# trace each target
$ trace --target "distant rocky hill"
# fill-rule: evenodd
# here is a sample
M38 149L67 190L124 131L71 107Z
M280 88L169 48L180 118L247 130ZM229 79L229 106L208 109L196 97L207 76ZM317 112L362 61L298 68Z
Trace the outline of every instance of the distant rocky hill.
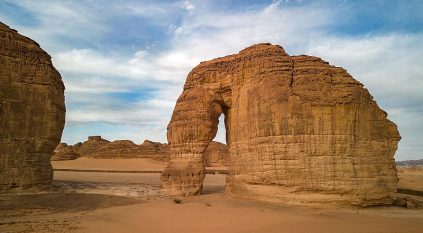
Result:
M133 158L148 158L161 161L167 161L169 153L168 145L166 143L154 142L147 140L145 140L142 144L138 145L129 140L118 140L111 142L99 136L89 136L87 141L77 143L74 145L68 145L64 143L59 144L50 160L69 160L76 159L80 157L84 157L102 159ZM209 146L204 153L206 158L206 166L217 167L227 166L229 162L229 154L227 145L214 141L210 142Z
M64 143L60 143L55 149L51 158L52 161L69 160L73 160L79 158L80 156L80 154L74 150L73 146L69 146L68 144Z
M423 166L423 159L418 159L420 160L414 160L400 161L396 161L396 165L399 166Z

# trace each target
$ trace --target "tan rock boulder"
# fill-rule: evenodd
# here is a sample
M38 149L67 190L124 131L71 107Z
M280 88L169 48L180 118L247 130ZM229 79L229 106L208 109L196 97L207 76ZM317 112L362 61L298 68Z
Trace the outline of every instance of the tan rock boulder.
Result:
M70 146L65 143L60 143L56 148L54 151L53 155L51 158L52 161L70 160L74 160L80 157L80 154L75 151L72 146Z
M224 167L229 165L229 149L227 145L219 142L211 141L213 142L210 142L206 149L204 153L205 163L206 163L205 167Z
M230 157L225 193L228 195L274 201L342 203L362 205L392 203L398 179L393 158L400 138L396 125L387 119L387 114L381 110L363 85L351 77L344 69L333 66L317 57L303 55L299 56L289 56L280 45L259 44L247 48L236 54L201 63L189 73L182 93L178 100L168 127L168 136L170 159L162 175L164 192L171 195L191 195L201 193L203 180L205 176L203 156L205 149L216 134L219 116L224 113Z
M54 150L60 141L65 121L64 85L58 71L53 67L50 56L34 41L18 33L4 24L0 23L0 192L40 191L50 189L53 175L53 170L50 162L50 158Z

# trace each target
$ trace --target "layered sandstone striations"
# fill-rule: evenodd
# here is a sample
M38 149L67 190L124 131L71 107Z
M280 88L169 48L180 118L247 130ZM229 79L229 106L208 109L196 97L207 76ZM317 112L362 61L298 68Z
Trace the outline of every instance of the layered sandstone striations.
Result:
M0 22L0 129L0 192L40 191L49 189L51 185L53 174L50 158L54 150L60 141L65 121L64 86L59 73L52 65L51 58L36 42L18 33Z
M289 56L280 45L259 44L246 48L237 54L201 63L189 73L182 93L178 100L168 127L168 138L170 153L170 159L162 175L162 179L165 192L172 195L189 195L201 193L204 176L204 150L216 134L219 116L224 113L230 157L229 173L227 179L225 192L229 195L275 201L348 203L361 205L391 203L398 180L393 157L400 137L396 125L387 119L387 114L379 108L373 98L361 83L352 78L344 69L333 66L317 57L303 55L299 56Z
M51 158L52 161L69 160L74 160L80 157L80 154L74 150L72 146L70 146L65 143L60 143L56 148Z

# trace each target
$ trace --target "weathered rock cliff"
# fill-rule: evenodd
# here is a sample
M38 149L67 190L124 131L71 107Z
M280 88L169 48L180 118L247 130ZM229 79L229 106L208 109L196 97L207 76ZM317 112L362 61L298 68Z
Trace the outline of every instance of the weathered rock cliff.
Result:
M64 86L59 73L53 66L49 55L34 41L18 33L0 22L0 192L36 191L49 189L52 181L53 173L50 160L53 151L60 141L65 121Z
M237 54L201 63L189 73L182 93L178 100L168 127L168 138L170 153L170 160L162 175L164 191L172 195L189 195L201 193L204 176L204 150L216 134L219 116L224 113L230 157L229 173L226 184L226 193L230 195L275 201L314 202L327 202L357 204L361 205L391 203L395 192L398 179L393 158L400 138L396 125L387 119L387 114L379 108L367 90L343 69L331 65L317 57L303 55L299 56L289 56L280 45L259 44L247 48Z

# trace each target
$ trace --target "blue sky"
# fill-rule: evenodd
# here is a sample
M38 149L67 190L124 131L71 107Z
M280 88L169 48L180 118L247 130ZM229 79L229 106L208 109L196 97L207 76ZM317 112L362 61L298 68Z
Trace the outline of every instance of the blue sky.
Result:
M423 13L423 1L404 0L344 1L327 0L317 1L227 1L223 0L183 1L95 0L86 1L16 0L0 0L0 20L21 33L34 39L51 55L55 66L60 72L66 86L67 121L62 140L69 143L84 141L88 135L101 135L109 140L130 139L140 144L144 139L166 142L166 128L177 98L181 92L186 76L191 69L202 61L234 53L254 43L269 42L282 45L290 55L306 54L318 56L334 65L345 67L353 77L362 82L389 116L398 125L402 138L395 158L399 160L423 158ZM217 139L224 142L224 129L221 124Z

